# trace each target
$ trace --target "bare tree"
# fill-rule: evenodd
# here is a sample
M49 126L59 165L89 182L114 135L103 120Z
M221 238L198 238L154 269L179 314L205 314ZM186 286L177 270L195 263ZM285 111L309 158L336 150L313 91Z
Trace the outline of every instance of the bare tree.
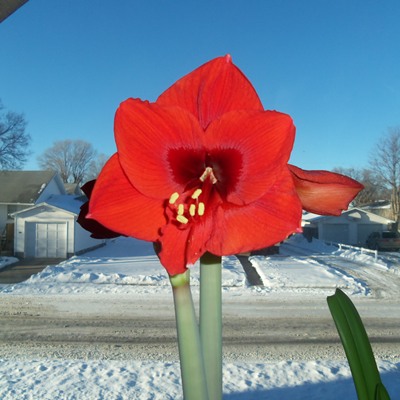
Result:
M10 111L6 112L0 100L0 169L20 169L26 161L30 151L29 152L30 136L25 131L26 125L26 121L23 114Z
M353 201L353 205L357 207L372 203L381 200L390 200L390 194L388 197L388 190L382 185L381 185L373 171L370 169L364 168L360 169L354 168L344 168L338 167L334 168L334 172L351 177L364 185L364 188L357 196Z
M393 127L388 129L387 133L378 143L371 154L370 161L371 168L378 182L391 191L391 202L393 218L398 225L400 218L400 198L399 194L400 184L400 127Z
M44 169L53 170L58 172L65 183L76 183L81 184L86 179L91 163L95 160L97 153L96 151L90 143L80 140L66 140L55 142L52 147L48 148L38 159L39 166Z
M101 153L93 160L92 160L89 166L88 171L86 178L88 180L96 179L107 161L108 161L109 157L102 153Z

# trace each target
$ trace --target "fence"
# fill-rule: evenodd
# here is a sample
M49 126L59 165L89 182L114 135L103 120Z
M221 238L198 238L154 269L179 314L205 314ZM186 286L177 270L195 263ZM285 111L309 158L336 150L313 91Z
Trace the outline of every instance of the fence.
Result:
M326 244L331 245L337 246L340 249L338 250L347 249L353 249L361 252L361 254L365 254L372 253L372 254L374 257L375 261L377 261L378 253L378 251L376 250L366 249L366 248L349 245L335 242L329 242L325 241Z

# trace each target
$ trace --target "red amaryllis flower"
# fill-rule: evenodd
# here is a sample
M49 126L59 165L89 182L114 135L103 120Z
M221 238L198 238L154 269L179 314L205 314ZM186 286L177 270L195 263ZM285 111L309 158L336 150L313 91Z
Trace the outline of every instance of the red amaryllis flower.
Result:
M272 111L265 111L252 85L227 56L212 60L175 83L153 103L133 98L123 102L117 111L115 119L115 133L117 152L106 164L97 181L90 202L89 216L113 231L161 244L160 259L170 275L185 272L187 264L194 263L206 250L219 256L262 248L279 242L300 229L301 212L302 206L296 189L301 188L293 169L287 165L294 139L295 130L290 116ZM308 173L302 170L301 181ZM325 204L328 211L332 205Z
M81 189L87 197L88 201L83 204L80 208L80 212L77 221L83 228L91 233L91 237L98 239L114 238L122 235L112 231L108 229L102 225L97 221L86 217L89 210L89 202L93 188L95 184L96 180L92 180L85 183L81 188Z
M196 116L204 129L209 123L229 111L245 109L263 110L263 107L252 85L247 79L231 62L230 56L226 56L212 60L179 80L158 98L157 103L168 106L175 105L186 109ZM352 179L342 175L325 171L307 171L291 165L289 167L298 193L304 209L308 211L323 215L338 215L347 208L349 204L364 186Z

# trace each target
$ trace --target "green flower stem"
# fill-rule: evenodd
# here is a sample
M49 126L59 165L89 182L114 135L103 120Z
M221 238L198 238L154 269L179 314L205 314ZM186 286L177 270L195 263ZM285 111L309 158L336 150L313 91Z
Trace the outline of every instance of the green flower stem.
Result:
M190 274L188 269L185 273L169 277L173 290L173 292L178 339L179 353L180 356L182 381L184 400L208 400L208 396L204 365L199 332L190 287Z
M221 276L222 272L221 257L206 253L200 258L200 334L204 360L209 398L214 400L218 400L222 399L222 301Z

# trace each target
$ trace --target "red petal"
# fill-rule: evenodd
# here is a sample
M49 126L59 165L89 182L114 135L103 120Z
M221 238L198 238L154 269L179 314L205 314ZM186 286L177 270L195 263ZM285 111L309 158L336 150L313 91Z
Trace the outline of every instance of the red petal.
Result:
M89 210L89 200L80 207L80 212L78 216L77 221L81 226L84 229L92 233L90 236L94 238L99 239L113 238L121 236L121 234L110 230L105 227L95 220L88 218L87 219L87 215Z
M216 58L201 66L179 80L156 99L158 104L167 106L174 105L184 108L191 112L199 121L204 130L213 120L217 119L223 114L229 111L242 109L249 110L264 110L261 102L253 86L240 70L232 63L230 56Z
M190 229L183 230L178 228L172 224L167 224L162 231L162 235L160 239L161 249L158 254L161 263L167 271L170 276L183 273L187 270L186 248Z
M91 233L91 237L99 239L113 238L121 236L121 234L108 229L102 225L98 221L86 217L89 211L89 204L91 196L96 181L95 179L85 183L81 188L81 189L85 194L88 199L80 208L80 212L78 216L77 221L83 228Z
M97 180L91 196L88 217L96 220L107 228L125 235L148 241L156 241L159 236L159 230L166 222L164 215L163 201L150 198L144 196L133 187L126 177L119 163L118 155L114 154L103 168Z
M83 228L91 233L91 237L99 239L112 238L118 237L122 235L112 231L108 229L95 220L86 217L89 211L89 202L96 180L92 180L85 183L81 188L81 189L85 194L88 199L80 208L80 212L78 216L77 221Z
M226 196L227 201L239 205L247 204L256 200L265 194L281 174L282 168L286 168L287 162L290 156L294 140L295 130L292 120L288 115L272 111L255 112L249 111L234 111L224 115L220 120L212 122L207 130L204 139L207 152L210 156L210 162L217 180L221 194Z
M226 255L259 249L273 245L285 239L291 234L300 231L302 210L300 201L294 188L290 172L285 169L276 184L260 199L246 206L220 206L214 220L213 235L207 244L207 251L217 255Z
M194 264L206 251L206 244L211 236L213 235L214 223L214 215L212 212L201 218L202 219L193 225L190 233L188 238L187 249L186 247L187 260L189 264Z
M161 246L161 250L159 254L160 261L167 270L169 275L173 275L184 272L187 268L187 264L193 264L206 252L206 243L212 234L213 222L212 213L207 216L204 216L201 220L194 223L184 229L180 228L172 223L167 224L162 230L160 240Z
M168 198L174 192L183 190L189 178L199 177L204 170L204 151L202 150L201 137L203 133L197 122L190 113L177 107L165 108L153 103L144 102L137 99L128 99L120 105L115 118L115 133L120 163L129 180L136 189L145 195L155 198Z
M306 171L292 165L288 165L292 174L293 180L304 209L310 212L322 215L340 215L343 210L347 209L349 204L364 187L360 183L348 177L339 174L326 171Z

